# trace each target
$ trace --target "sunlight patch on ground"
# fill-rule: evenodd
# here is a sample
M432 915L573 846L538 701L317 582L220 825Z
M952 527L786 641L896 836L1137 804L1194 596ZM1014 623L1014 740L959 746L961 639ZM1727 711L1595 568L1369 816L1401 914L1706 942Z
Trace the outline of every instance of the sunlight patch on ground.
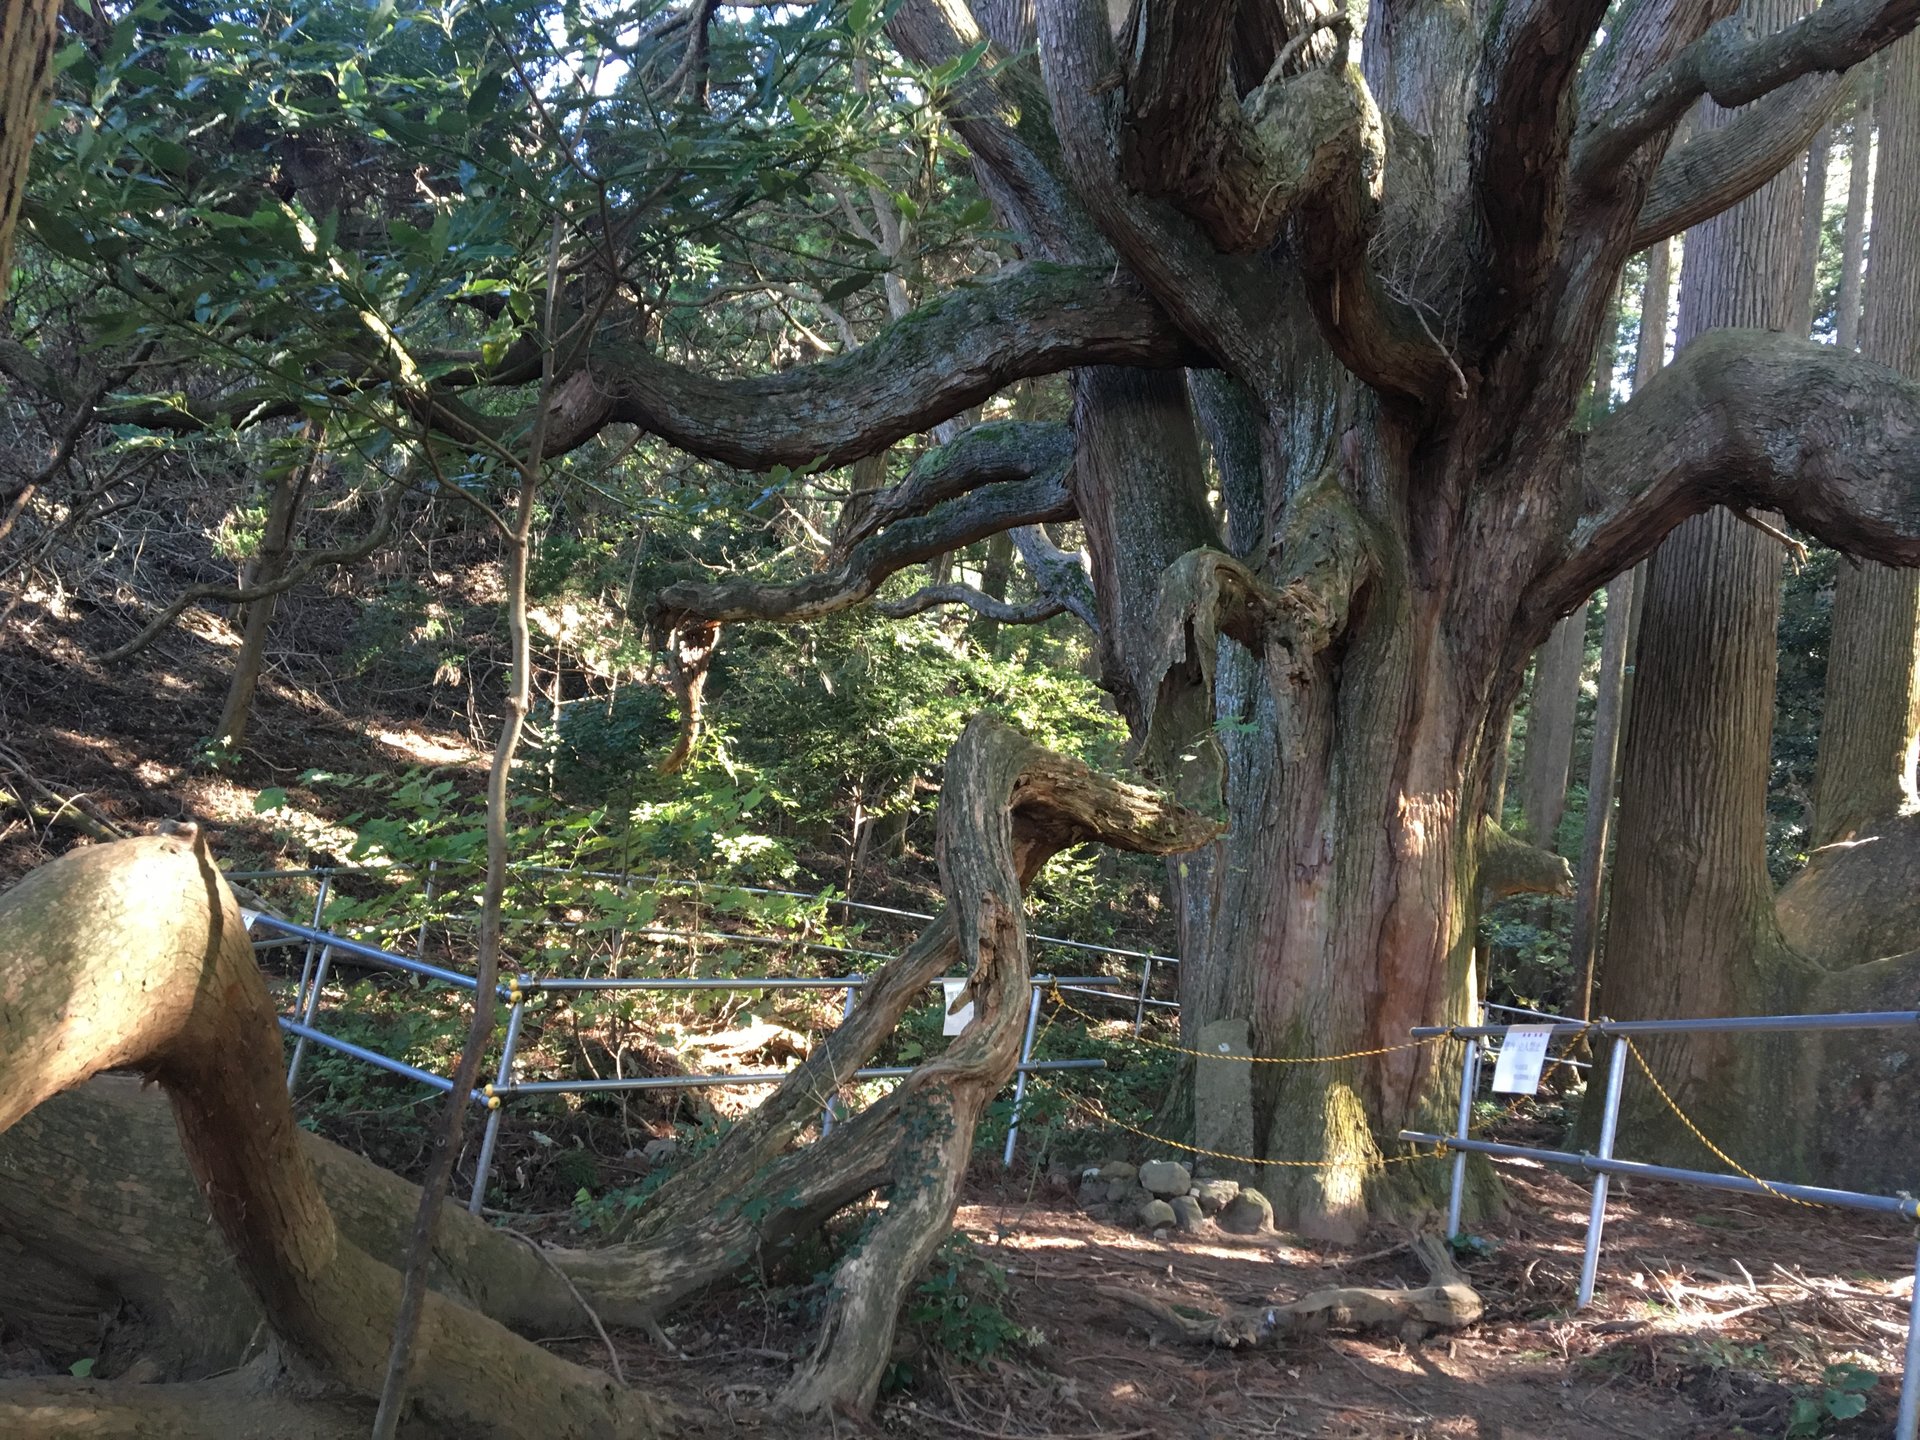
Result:
M386 729L375 732L374 737L379 743L399 752L415 762L430 765L453 765L473 763L481 757L469 746L414 730L396 730Z

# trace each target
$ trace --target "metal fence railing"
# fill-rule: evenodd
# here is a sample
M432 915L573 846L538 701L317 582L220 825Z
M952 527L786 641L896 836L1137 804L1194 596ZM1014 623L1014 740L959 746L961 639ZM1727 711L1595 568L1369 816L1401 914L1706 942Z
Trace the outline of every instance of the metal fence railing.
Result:
M558 875L611 882L625 889L648 886L659 889L712 890L741 894L821 901L832 907L926 923L936 918L933 914L849 899L828 894L602 870L536 865L511 866L516 873ZM1141 975L1134 996L1134 1032L1140 1033L1147 1009L1179 1009L1178 1001L1155 998L1151 993L1156 965L1180 966L1179 957L1149 951L1034 932L1027 937L1031 946L1107 956L1126 962L1140 961ZM626 932L636 938L662 940L695 940L780 946L884 960L894 958L888 953L738 931L680 930L642 926ZM243 882L262 880L309 878L319 881L312 923L319 927L335 877L358 874L382 875L409 868L401 865L333 865L283 869L224 872L229 880ZM442 862L434 860L421 873L424 900L430 908L442 876ZM428 921L422 921L419 948L424 950ZM545 921L550 928L568 928L569 921Z
M1920 1026L1920 1010L1586 1023L1556 1018L1545 1025L1551 1042L1589 1036L1612 1041L1596 1152L1579 1153L1475 1139L1468 1132L1488 1040L1505 1041L1513 1025L1417 1027L1410 1032L1416 1039L1450 1035L1465 1041L1456 1134L1401 1130L1402 1141L1440 1145L1454 1152L1448 1226L1449 1238L1460 1235L1466 1153L1522 1158L1584 1170L1594 1176L1576 1306L1581 1309L1592 1303L1610 1179L1615 1175L1662 1181L1920 1220L1920 1202L1910 1195L1889 1196L1768 1180L1745 1171L1735 1174L1679 1168L1615 1158L1621 1101L1630 1056L1645 1069L1646 1063L1632 1043L1635 1036L1911 1028ZM1920 1427L1920 1250L1915 1249L1916 1289L1910 1302L1896 1440L1916 1440ZM1648 1068L1644 1072L1669 1107L1720 1159L1729 1160L1682 1111Z

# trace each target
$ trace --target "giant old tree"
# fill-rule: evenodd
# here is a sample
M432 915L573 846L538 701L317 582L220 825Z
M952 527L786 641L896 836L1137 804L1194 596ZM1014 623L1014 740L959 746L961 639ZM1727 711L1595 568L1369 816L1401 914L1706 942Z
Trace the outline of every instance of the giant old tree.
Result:
M1601 0L1380 1L1362 15L1293 1L1142 0L1122 17L1086 0L904 0L886 13L891 41L929 66L980 55L942 103L1025 263L924 305L836 359L746 378L703 374L668 359L620 259L648 238L617 211L648 196L616 185L563 212L573 229L548 447L565 452L622 425L743 470L849 465L953 418L1024 377L1070 375L1072 422L982 424L927 455L841 531L829 566L798 584L677 585L657 598L690 686L724 623L803 618L862 601L902 568L1008 530L1037 577L1097 629L1106 678L1155 776L1225 830L976 723L949 764L941 808L952 908L778 1094L666 1189L615 1255L555 1259L605 1318L642 1322L875 1186L894 1187L886 1217L838 1270L820 1343L782 1397L796 1411L872 1403L901 1290L944 1229L974 1116L1014 1061L1025 961L1018 892L1049 853L1088 839L1177 854L1188 1025L1244 1016L1259 1053L1279 1057L1396 1047L1410 1026L1466 1013L1474 892L1553 883L1564 874L1483 821L1482 791L1527 659L1558 621L1685 519L1719 504L1775 510L1845 551L1895 565L1920 565L1920 387L1869 360L1761 330L1712 332L1591 430L1575 424L1599 335L1628 255L1738 202L1799 156L1838 100L1837 76L1920 22L1920 0L1838 0L1773 35L1713 24L1726 6L1658 0L1609 9ZM0 996L20 1042L0 1046L0 1124L56 1126L37 1103L104 1065L141 1067L170 1089L186 1150L249 1290L288 1353L362 1394L377 1370L393 1300L394 1197L297 1140L281 1094L271 1013L203 846L170 838L84 853L7 896ZM511 1433L532 1404L552 1434L644 1433L673 1423L655 1405L507 1335L571 1326L571 1293L450 1221L448 1299L428 1307L429 1349L474 1361L422 1382L424 1414L458 1433ZM346 229L301 227L268 204L189 234L284 229L347 294L328 389L390 407L435 463L540 433L507 403L546 359L532 338L431 355L370 278L327 249ZM1348 1234L1388 1195L1379 1163L1444 1081L1433 1049L1394 1049L1305 1073L1258 1066L1255 1142L1268 1157L1323 1162L1273 1181L1274 1197L1304 1229ZM51 1325L112 1293L188 1318L173 1334L211 1335L213 1275L152 1185L107 1187L129 1216L111 1248L60 1206L9 1205L90 1263L22 1269L10 1302ZM810 1149L792 1149L828 1091L869 1055L928 977L968 965L987 1020L889 1100ZM313 387L105 406L185 427L222 405L253 419L299 415ZM198 1428L315 1434L313 1412L274 1417L218 1385L174 1398ZM70 1155L74 1192L105 1169L96 1121L0 1171L32 1196ZM161 1422L52 1385L17 1403L88 1412L95 1434ZM663 21L685 42L684 103L700 103L712 4ZM1039 528L1072 518L1086 531L1092 594ZM1680 146L1672 130L1703 95L1738 113ZM304 205L328 192L295 172L275 180ZM617 136L556 168L617 160ZM300 324L298 292L257 302ZM128 975L157 1000L129 1005Z
M1153 768L1184 796L1225 807L1224 837L1178 865L1185 1025L1249 1016L1257 1053L1278 1056L1371 1050L1466 1012L1473 892L1552 879L1554 873L1482 822L1479 797L1527 658L1555 623L1687 517L1719 504L1775 510L1842 549L1893 564L1915 563L1914 387L1887 369L1772 332L1706 335L1629 403L1581 434L1574 423L1609 303L1629 255L1733 204L1797 158L1840 98L1836 76L1912 26L1920 4L1838 2L1775 34L1715 23L1726 7L1648 0L1608 18L1604 3L1376 4L1361 18L1308 6L1144 0L1118 19L1085 2L967 7L933 0L900 6L889 32L906 52L934 61L991 38L990 66L947 108L1030 264L912 315L861 352L813 371L727 384L603 354L588 362L573 392L575 428L623 418L732 464L844 463L952 415L1018 376L1072 368L1071 427L983 426L926 460L828 569L798 585L679 586L660 597L663 615L684 624L806 617L863 599L892 570L1000 529L1075 515L1086 528L1105 676ZM1349 1234L1364 1216L1394 1129L1421 1114L1437 1081L1433 1052L1400 1050L1313 1071L1257 1066L1255 1137L1263 1155L1327 1165L1270 1172L1273 1198L1305 1229ZM1703 95L1740 112L1732 123L1674 147L1673 129Z
M1914 25L1920 0L1841 0L1774 34L1716 21L1728 6L1672 0L1565 3L1378 3L1362 14L1310 3L1142 1L1122 16L1084 0L906 0L885 12L888 38L909 57L954 76L943 110L1025 262L920 306L845 355L763 376L717 378L667 360L625 262L648 244L659 174L601 188L569 215L568 334L547 442L561 452L623 427L743 470L849 465L938 426L1025 377L1069 375L1072 421L983 424L933 451L840 530L829 565L800 583L675 585L656 604L691 672L710 654L715 623L803 619L867 600L896 571L1009 530L1038 580L1097 629L1105 679L1141 742L1143 764L1184 798L1223 812L1223 838L1177 865L1187 1025L1244 1016L1260 1054L1290 1056L1394 1047L1412 1025L1463 1015L1471 990L1467 939L1475 890L1557 884L1565 875L1484 823L1480 795L1528 656L1557 622L1685 518L1718 504L1775 509L1842 549L1896 565L1920 561L1911 383L1871 362L1767 332L1716 332L1590 431L1576 417L1623 264L1633 252L1733 205L1799 156L1840 99L1839 75ZM261 210L244 190L212 229L151 226L143 245L184 232L182 265L227 233L305 247L316 289L280 285L235 324L283 330L340 267L372 297L299 358L335 364L330 392L388 405L408 432L446 451L508 448L531 424L501 406L540 364L505 310L478 351L422 349L367 278L324 248L356 230L303 231L284 194L315 215L344 204L337 176L282 163ZM1271 1172L1274 1198L1304 1227L1345 1234L1361 1223L1391 1135L1436 1093L1436 1052L1404 1049L1310 1071L1256 1066L1254 1142L1265 1156L1326 1164ZM107 417L192 427L221 406L252 421L299 416L313 397L264 384L181 405L109 401ZM698 105L713 6L666 12L647 33L685 44L676 84ZM638 140L603 128L577 154L530 120L556 171L605 176ZM1071 518L1085 528L1092 588L1038 527ZM1737 112L1731 123L1674 146L1673 130L1703 96Z

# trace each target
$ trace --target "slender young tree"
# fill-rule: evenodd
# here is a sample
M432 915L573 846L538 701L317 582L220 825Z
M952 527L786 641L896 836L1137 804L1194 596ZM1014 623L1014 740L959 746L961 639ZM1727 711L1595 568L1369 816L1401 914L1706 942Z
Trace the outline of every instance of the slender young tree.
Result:
M231 753L238 752L246 740L258 684L265 665L267 643L280 592L271 588L283 579L293 564L295 526L300 509L323 463L323 431L313 425L307 426L305 454L276 467L271 477L265 523L258 553L247 563L238 588L243 591L263 591L258 598L245 602L240 623L241 640L213 740L218 749Z
M1844 221L1841 277L1837 300L1836 343L1847 350L1857 349L1866 260L1866 247L1875 160L1875 111L1870 76L1860 84L1863 95L1853 115L1849 152L1849 180L1847 206Z
M1565 802L1572 757L1580 684L1586 656L1587 603L1583 603L1557 624L1547 643L1540 648L1535 661L1535 676L1528 703L1526 740L1522 770L1522 798L1527 838L1542 849L1554 849Z
M1613 817L1617 765L1639 589L1639 575L1645 564L1615 577L1607 586L1601 653L1597 677L1587 803L1580 856L1576 872L1569 956L1576 987L1575 1012L1583 1019L1591 1019L1600 944L1600 927L1605 898L1606 858ZM1649 250L1646 280L1642 292L1633 377L1634 391L1646 385L1664 364L1671 285L1671 241L1663 241Z

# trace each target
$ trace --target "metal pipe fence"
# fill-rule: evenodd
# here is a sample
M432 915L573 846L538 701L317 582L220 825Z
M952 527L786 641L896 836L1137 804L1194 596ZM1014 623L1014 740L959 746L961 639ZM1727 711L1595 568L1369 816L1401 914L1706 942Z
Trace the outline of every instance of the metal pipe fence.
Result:
M737 893L819 901L840 908L924 922L937 918L931 914L823 894L622 872L537 865L515 865L509 868L521 874L551 874L616 882L624 888L639 884L665 889L719 890ZM1134 1032L1140 1034L1147 1009L1179 1009L1178 1003L1150 996L1155 965L1180 965L1179 957L1034 932L1028 936L1030 944L1141 961L1142 974L1135 1002ZM775 945L870 958L891 959L889 954L771 936L709 931L672 931L657 927L644 927L627 933L654 940L690 939ZM314 925L319 926L327 889L338 874L385 875L411 867L396 865L327 866L224 872L231 881L308 878L319 879L323 892L315 908ZM424 898L430 907L443 862L431 860L424 875ZM556 928L576 928L588 922L526 921ZM424 954L428 921L423 919L416 948ZM477 870L478 862L465 862Z
M1920 1220L1920 1202L1908 1195L1890 1196L1769 1180L1752 1175L1704 1171L1619 1159L1614 1156L1631 1038L1638 1035L1807 1032L1900 1028L1920 1025L1920 1010L1815 1014L1587 1023L1553 1018L1547 1028L1551 1038L1595 1035L1612 1040L1600 1130L1594 1153L1564 1151L1475 1139L1469 1135L1473 1102L1478 1089L1486 1040L1505 1038L1512 1025L1413 1027L1416 1039L1450 1035L1466 1041L1456 1126L1452 1136L1405 1129L1398 1136L1404 1142L1435 1145L1455 1151L1448 1214L1448 1238L1460 1236L1466 1153L1521 1158L1583 1170L1593 1176L1588 1219L1576 1308L1585 1308L1593 1300L1610 1178L1618 1176L1662 1181ZM1920 1249L1915 1250L1915 1295L1910 1305L1901 1395L1894 1440L1920 1440Z
M857 992L874 977L860 973L836 977L723 977L710 978L538 977L523 972L494 991L510 1008L495 1079L471 1098L488 1111L468 1206L476 1214L482 1208L501 1126L503 1102L514 1097L565 1094L596 1094L703 1088L745 1088L784 1083L790 1072L730 1073L516 1082L513 1071L529 999L542 993L843 990L843 1018L852 1013ZM279 933L255 944L306 942L309 957L295 991L294 1018L280 1017L280 1025L297 1039L286 1082L294 1090L310 1042L445 1093L454 1089L451 1080L324 1031L315 1023L321 992L335 956L346 963L418 976L475 994L479 986L475 977L331 934L320 928L249 910L243 913L251 932L264 928ZM1100 1058L1036 1061L1033 1057L1040 996L1058 983L1078 991L1126 1000L1133 997L1108 976L1032 976L1031 999L1021 1054L1015 1072L1015 1093L1003 1159L1011 1165L1023 1116L1028 1074L1104 1069ZM847 1078L852 1081L898 1079L912 1073L913 1066L863 1068ZM822 1119L822 1136L830 1132L835 1113L830 1100Z

